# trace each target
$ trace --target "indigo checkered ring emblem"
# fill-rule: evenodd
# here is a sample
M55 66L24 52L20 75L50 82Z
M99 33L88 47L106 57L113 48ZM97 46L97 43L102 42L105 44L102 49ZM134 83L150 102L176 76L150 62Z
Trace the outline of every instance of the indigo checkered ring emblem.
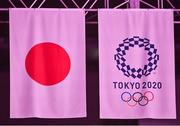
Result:
M122 71L125 76L130 77L130 76L134 78L141 78L142 76L146 76L150 75L151 72L157 68L157 63L159 59L159 55L157 54L157 50L154 45L155 44L150 44L150 43L149 39L145 38L141 38L138 36L134 36L131 38L127 38L122 41L124 42L118 45L120 46L116 49L117 53L117 54L114 55L114 59L116 62L118 70ZM126 60L124 56L126 55L126 51L130 49L132 47L136 47L134 46L143 47L146 52L147 50L148 58L148 64L144 65L144 68L140 68L136 69L135 68L131 68L130 65L126 64Z

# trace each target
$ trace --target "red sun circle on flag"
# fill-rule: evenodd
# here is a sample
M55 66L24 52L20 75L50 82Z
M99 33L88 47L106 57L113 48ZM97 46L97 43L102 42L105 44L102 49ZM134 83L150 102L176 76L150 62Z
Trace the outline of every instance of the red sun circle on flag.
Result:
M57 84L66 78L70 70L71 62L70 63L70 58L68 54L63 47L60 46L54 43L48 42L43 42L32 47L28 53L25 60L25 67L28 74L32 79L36 81L40 84L47 86L49 86Z

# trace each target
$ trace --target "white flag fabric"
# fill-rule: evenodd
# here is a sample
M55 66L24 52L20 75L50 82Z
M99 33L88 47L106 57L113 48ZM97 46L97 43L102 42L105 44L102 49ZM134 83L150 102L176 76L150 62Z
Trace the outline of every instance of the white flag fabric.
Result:
M175 87L174 46L173 10L153 9L131 9L127 10L121 9L99 9L98 13L99 29L99 56L100 78L100 118L117 119L139 119L137 118L176 119Z
M85 15L83 9L10 9L10 63L11 61L10 70L10 117L13 118L40 117L38 118L71 118L86 117L86 88L85 83L86 81L85 74Z

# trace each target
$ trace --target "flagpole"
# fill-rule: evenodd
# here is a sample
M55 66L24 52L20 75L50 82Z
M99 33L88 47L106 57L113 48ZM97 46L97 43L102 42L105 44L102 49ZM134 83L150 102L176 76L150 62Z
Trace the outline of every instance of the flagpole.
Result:
M97 9L84 9L85 11L92 12L96 12L99 10ZM89 24L98 24L98 22L96 21L89 21L85 23ZM0 8L0 11L9 11L9 8ZM4 23L5 25L7 23L8 25L9 21L0 21L0 24ZM171 9L175 12L180 12L180 9ZM180 21L174 21L174 24L180 24ZM113 8L111 9L115 9L117 8ZM34 9L36 9L35 7ZM61 9L61 8L60 7L60 9Z
M97 9L83 9L86 11L98 11L98 9L120 9L118 8L99 8ZM12 8L0 8L0 11L10 11L8 10ZM180 9L172 9L172 10L177 12L180 11ZM65 9L63 8L54 8L57 9ZM39 8L33 8L36 9L41 9ZM169 9L171 8L166 8ZM31 9L33 9L32 7ZM163 9L164 9L164 8L163 7ZM125 9L124 8L124 10L125 10Z
M8 11L10 9L8 8L0 8L0 11Z

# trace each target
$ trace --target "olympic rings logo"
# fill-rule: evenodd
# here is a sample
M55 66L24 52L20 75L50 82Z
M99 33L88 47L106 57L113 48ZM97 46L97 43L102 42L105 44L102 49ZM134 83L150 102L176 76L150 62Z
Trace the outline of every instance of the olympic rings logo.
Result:
M145 106L151 101L154 99L154 94L150 91L146 91L145 93L137 92L136 92L132 95L128 92L123 92L121 95L121 100L125 102L130 106L133 107L137 105L138 104L141 106Z
M150 44L150 43L149 39L145 38L143 38L143 39L138 36L134 36L131 38L127 38L122 41L124 42L118 45L120 46L116 49L117 53L117 54L114 55L114 59L116 62L116 67L123 72L125 76L130 77L130 76L134 78L138 78L140 79L143 75L146 76L150 75L151 72L157 68L157 63L159 59L159 55L157 54L157 50L154 45L155 44ZM137 68L139 69L131 68L130 65L128 65L126 64L126 60L124 56L126 55L126 51L129 50L130 47L135 47L133 46L144 47L144 50L147 51L147 52L149 56L148 60L148 64L145 64L143 68Z

